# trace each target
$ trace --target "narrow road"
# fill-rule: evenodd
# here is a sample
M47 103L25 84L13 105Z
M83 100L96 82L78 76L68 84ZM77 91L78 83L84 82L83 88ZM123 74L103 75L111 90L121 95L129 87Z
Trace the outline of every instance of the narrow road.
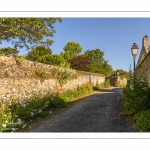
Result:
M29 132L140 132L140 131L127 117L119 116L119 113L122 111L123 107L123 101L122 92L123 90L119 88L110 88L102 91L98 91L91 95L81 99L73 102L59 114L44 122L39 126L30 130Z

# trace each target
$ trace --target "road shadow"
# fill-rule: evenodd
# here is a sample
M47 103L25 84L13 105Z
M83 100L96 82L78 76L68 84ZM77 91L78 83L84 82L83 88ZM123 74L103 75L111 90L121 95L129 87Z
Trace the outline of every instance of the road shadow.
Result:
M112 88L108 88L97 90L95 91L100 92L105 92L103 93L108 92L123 92L125 90L123 88L115 87L110 87Z

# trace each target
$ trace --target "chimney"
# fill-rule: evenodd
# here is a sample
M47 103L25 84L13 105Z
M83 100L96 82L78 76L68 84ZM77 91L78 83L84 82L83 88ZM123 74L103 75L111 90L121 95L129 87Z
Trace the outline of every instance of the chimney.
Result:
M142 48L143 46L148 54L149 43L148 42L148 36L146 34L143 38L142 43Z

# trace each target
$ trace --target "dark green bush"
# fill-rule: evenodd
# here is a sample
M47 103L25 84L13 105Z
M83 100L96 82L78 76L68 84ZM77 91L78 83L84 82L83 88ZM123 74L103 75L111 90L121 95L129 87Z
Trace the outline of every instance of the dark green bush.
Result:
M110 80L108 79L106 79L104 83L104 86L105 88L110 87Z
M52 107L55 108L59 108L66 107L67 106L67 102L62 98L58 96L56 96L52 102Z
M150 109L148 109L148 110L140 112L141 113L137 113L134 117L134 120L139 128L143 130L150 131Z
M124 91L125 100L124 105L125 110L130 114L133 115L140 111L148 109L150 105L149 106L150 98L150 89L148 87L148 83L146 79L147 78L142 77L141 78L135 79L135 84L134 86L134 82L132 78L129 79L126 87Z
M43 63L52 65L61 67L65 68L69 68L70 66L70 65L61 55L57 54L48 54L41 57L41 62Z

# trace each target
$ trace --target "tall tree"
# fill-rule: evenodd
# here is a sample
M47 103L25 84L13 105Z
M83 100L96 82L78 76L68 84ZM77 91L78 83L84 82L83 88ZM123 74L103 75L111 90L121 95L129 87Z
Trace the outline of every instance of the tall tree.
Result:
M52 45L53 41L48 38L53 36L55 32L53 24L58 20L60 22L61 22L61 18L0 18L0 42L1 44L3 40L4 41L10 42L15 45L14 46L16 49L17 47L21 48L25 46L28 50L29 49L37 45L44 45L48 47L51 45Z
M113 72L113 69L111 65L107 63L109 62L105 60L103 64L103 71L104 69L103 74L104 74L109 77Z
M97 50L88 50L84 52L86 53L84 53L86 57L88 57L89 58L91 63L94 62L103 62L104 60L103 55L104 57L104 52L99 49L95 49Z
M61 53L61 54L68 62L72 59L74 59L72 58L78 55L82 52L82 48L79 43L73 42L68 42L63 49L64 49L64 53Z
M111 65L108 64L108 60L107 62L104 58L104 52L99 49L95 49L97 50L88 50L84 52L86 53L84 53L86 57L88 57L90 61L90 66L89 64L88 70L91 72L104 74L105 76L109 76L112 72L113 70L111 66Z
M0 54L10 55L13 56L17 56L19 52L17 49L9 48L11 47L8 47L4 48L0 48Z
M70 64L71 68L77 70L88 71L88 67L90 63L90 60L86 57L84 55L80 55L75 57L70 61Z
M52 54L52 52L50 48L46 48L45 46L36 46L38 47L34 48L30 51L28 53L26 57L28 59L34 61L39 61L40 62L42 58L42 56L44 56L48 54Z

